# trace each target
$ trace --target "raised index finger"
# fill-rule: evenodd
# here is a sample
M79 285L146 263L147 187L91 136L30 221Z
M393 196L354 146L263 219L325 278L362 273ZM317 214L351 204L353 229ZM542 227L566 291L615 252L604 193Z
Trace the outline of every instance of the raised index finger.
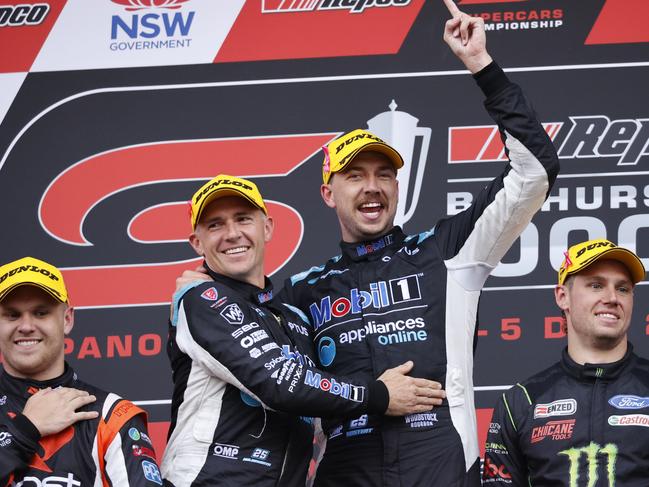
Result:
M447 8L453 17L457 16L461 13L459 9L453 0L443 0Z

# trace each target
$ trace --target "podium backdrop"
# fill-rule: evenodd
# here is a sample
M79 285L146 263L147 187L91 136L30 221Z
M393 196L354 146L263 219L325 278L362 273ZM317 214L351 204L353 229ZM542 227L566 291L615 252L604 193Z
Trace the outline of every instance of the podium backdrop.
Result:
M346 130L369 127L402 151L407 163L400 176L399 221L410 234L432 227L437 219L463 210L484 184L502 170L504 157L497 131L482 106L482 93L441 39L447 12L441 0L9 0L0 5L0 201L2 212L0 259L3 263L30 254L62 267L76 312L76 326L66 342L66 357L84 379L134 400L147 409L159 453L168 427L171 381L165 350L168 310L175 277L198 262L186 240L190 230L187 201L198 186L221 171L251 178L260 186L278 225L265 268L278 286L289 275L321 263L338 252L339 231L335 215L319 197L321 146ZM559 151L563 168L548 201L488 281L481 300L475 378L480 431L484 438L493 404L501 389L556 361L564 344L552 291L564 249L580 240L604 236L637 251L649 267L649 33L647 0L462 0L459 7L486 20L489 51L527 94ZM649 294L647 286L638 286L631 337L639 354L649 356Z

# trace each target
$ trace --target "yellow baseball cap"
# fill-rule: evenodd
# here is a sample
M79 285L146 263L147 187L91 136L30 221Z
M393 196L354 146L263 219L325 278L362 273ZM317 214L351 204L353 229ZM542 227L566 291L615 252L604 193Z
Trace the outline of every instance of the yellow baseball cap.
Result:
M12 291L19 286L28 285L39 287L57 300L63 303L68 302L68 293L61 272L55 267L41 260L31 257L25 257L3 265L0 269L0 302Z
M260 209L267 215L267 210L262 197L256 185L252 182L245 179L228 175L220 174L202 186L193 196L191 202L191 218L192 228L195 229L203 211L209 203L218 198L229 196L238 196L244 198Z
M324 184L328 184L332 174L344 170L347 165L362 151L375 151L386 155L394 165L396 170L400 169L404 164L402 157L397 151L378 137L367 131L362 129L355 129L334 140L327 145L323 146L324 156L322 171Z
M605 239L596 239L583 242L572 246L564 253L565 257L558 272L558 284L561 285L566 281L567 277L580 271L602 258L614 260L618 261L627 267L634 284L644 280L646 271L642 262L636 254Z

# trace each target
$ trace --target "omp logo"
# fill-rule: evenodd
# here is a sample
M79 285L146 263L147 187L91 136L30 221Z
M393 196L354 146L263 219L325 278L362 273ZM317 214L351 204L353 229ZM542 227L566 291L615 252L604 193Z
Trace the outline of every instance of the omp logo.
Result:
M287 12L297 12L319 10L348 10L352 13L362 13L366 8L373 7L391 7L389 6L402 7L408 5L411 0L262 0L262 13Z
M616 408L621 409L640 409L649 407L649 397L642 397L634 395L615 395L608 400L609 404Z
M554 416L562 416L575 414L577 409L577 404L576 400L571 398L572 399L564 399L551 402L553 403L541 404L537 404L534 409L534 418L542 418Z
M649 155L649 119L640 118L611 120L606 115L593 115L589 116L571 116L569 131L558 152L560 159L599 158L609 157L616 158L618 166L629 165L636 165L643 156Z
M599 474L604 473L608 483L608 487L615 487L616 483L616 464L618 452L617 445L610 443L603 446L596 443L592 442L587 446L579 448L572 448L558 452L558 455L564 455L568 457L569 461L569 465L566 470L569 475L569 487L577 487L581 485L586 485L590 486L599 485L605 485L601 483L598 484ZM586 472L587 478L587 482L580 483L580 472ZM585 467L580 466L585 461ZM604 472L600 472L603 468Z
M50 10L49 4L45 3L36 3L38 4L26 5L23 4L14 6L0 5L0 27L34 26L42 23Z
M320 303L312 303L309 308L311 313L313 326L317 329L334 318L341 318L351 314L359 314L365 309L371 307L375 309L380 309L403 302L422 299L419 286L418 275L411 275L386 281L373 282L369 284L369 291L361 290L357 288L351 289L349 297L339 297L332 301L331 295L321 298Z
M448 132L448 163L482 162L499 161L506 160L505 149L499 135L498 127L494 125L488 126L467 126L449 127ZM559 132L563 124L562 122L555 122L551 123L543 123L543 127L550 138L554 140Z
M189 0L111 0L112 2L126 7L126 11L155 8L178 9Z
M649 415L637 414L632 415L613 415L608 418L608 424L612 426L636 426L649 427Z
M570 420L550 421L543 425L533 428L530 439L530 443L536 443L541 441L550 436L554 440L564 440L572 438L574 427L576 420L572 419Z
M307 369L304 382L306 385L355 402L362 402L364 398L364 394L365 388L361 386L357 386L345 383L339 383L333 378L329 379L321 377L320 373L314 373L309 369Z
M35 477L25 477L19 482L14 485L17 487L80 487L82 482L75 480L73 473L68 473L66 477L56 476L49 476L42 479L39 479Z
M239 446L217 443L215 443L213 450L213 455L224 458L236 460L239 452Z

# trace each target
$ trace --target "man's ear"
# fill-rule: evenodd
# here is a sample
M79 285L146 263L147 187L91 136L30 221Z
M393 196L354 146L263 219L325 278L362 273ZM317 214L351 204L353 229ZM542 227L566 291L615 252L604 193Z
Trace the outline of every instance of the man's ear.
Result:
M336 205L333 199L333 191L330 184L321 184L320 190L321 196L327 206L335 209Z
M74 324L74 308L69 306L65 309L64 316L64 335L69 335L69 334L73 328Z
M272 238L272 237L274 230L274 221L272 217L269 216L265 218L264 225L264 240L267 244Z
M194 231L189 237L189 242L192 247L199 256L204 256L204 254L199 236L198 236L196 231Z
M561 310L565 312L569 308L570 302L567 286L563 285L557 285L554 290L556 304Z

